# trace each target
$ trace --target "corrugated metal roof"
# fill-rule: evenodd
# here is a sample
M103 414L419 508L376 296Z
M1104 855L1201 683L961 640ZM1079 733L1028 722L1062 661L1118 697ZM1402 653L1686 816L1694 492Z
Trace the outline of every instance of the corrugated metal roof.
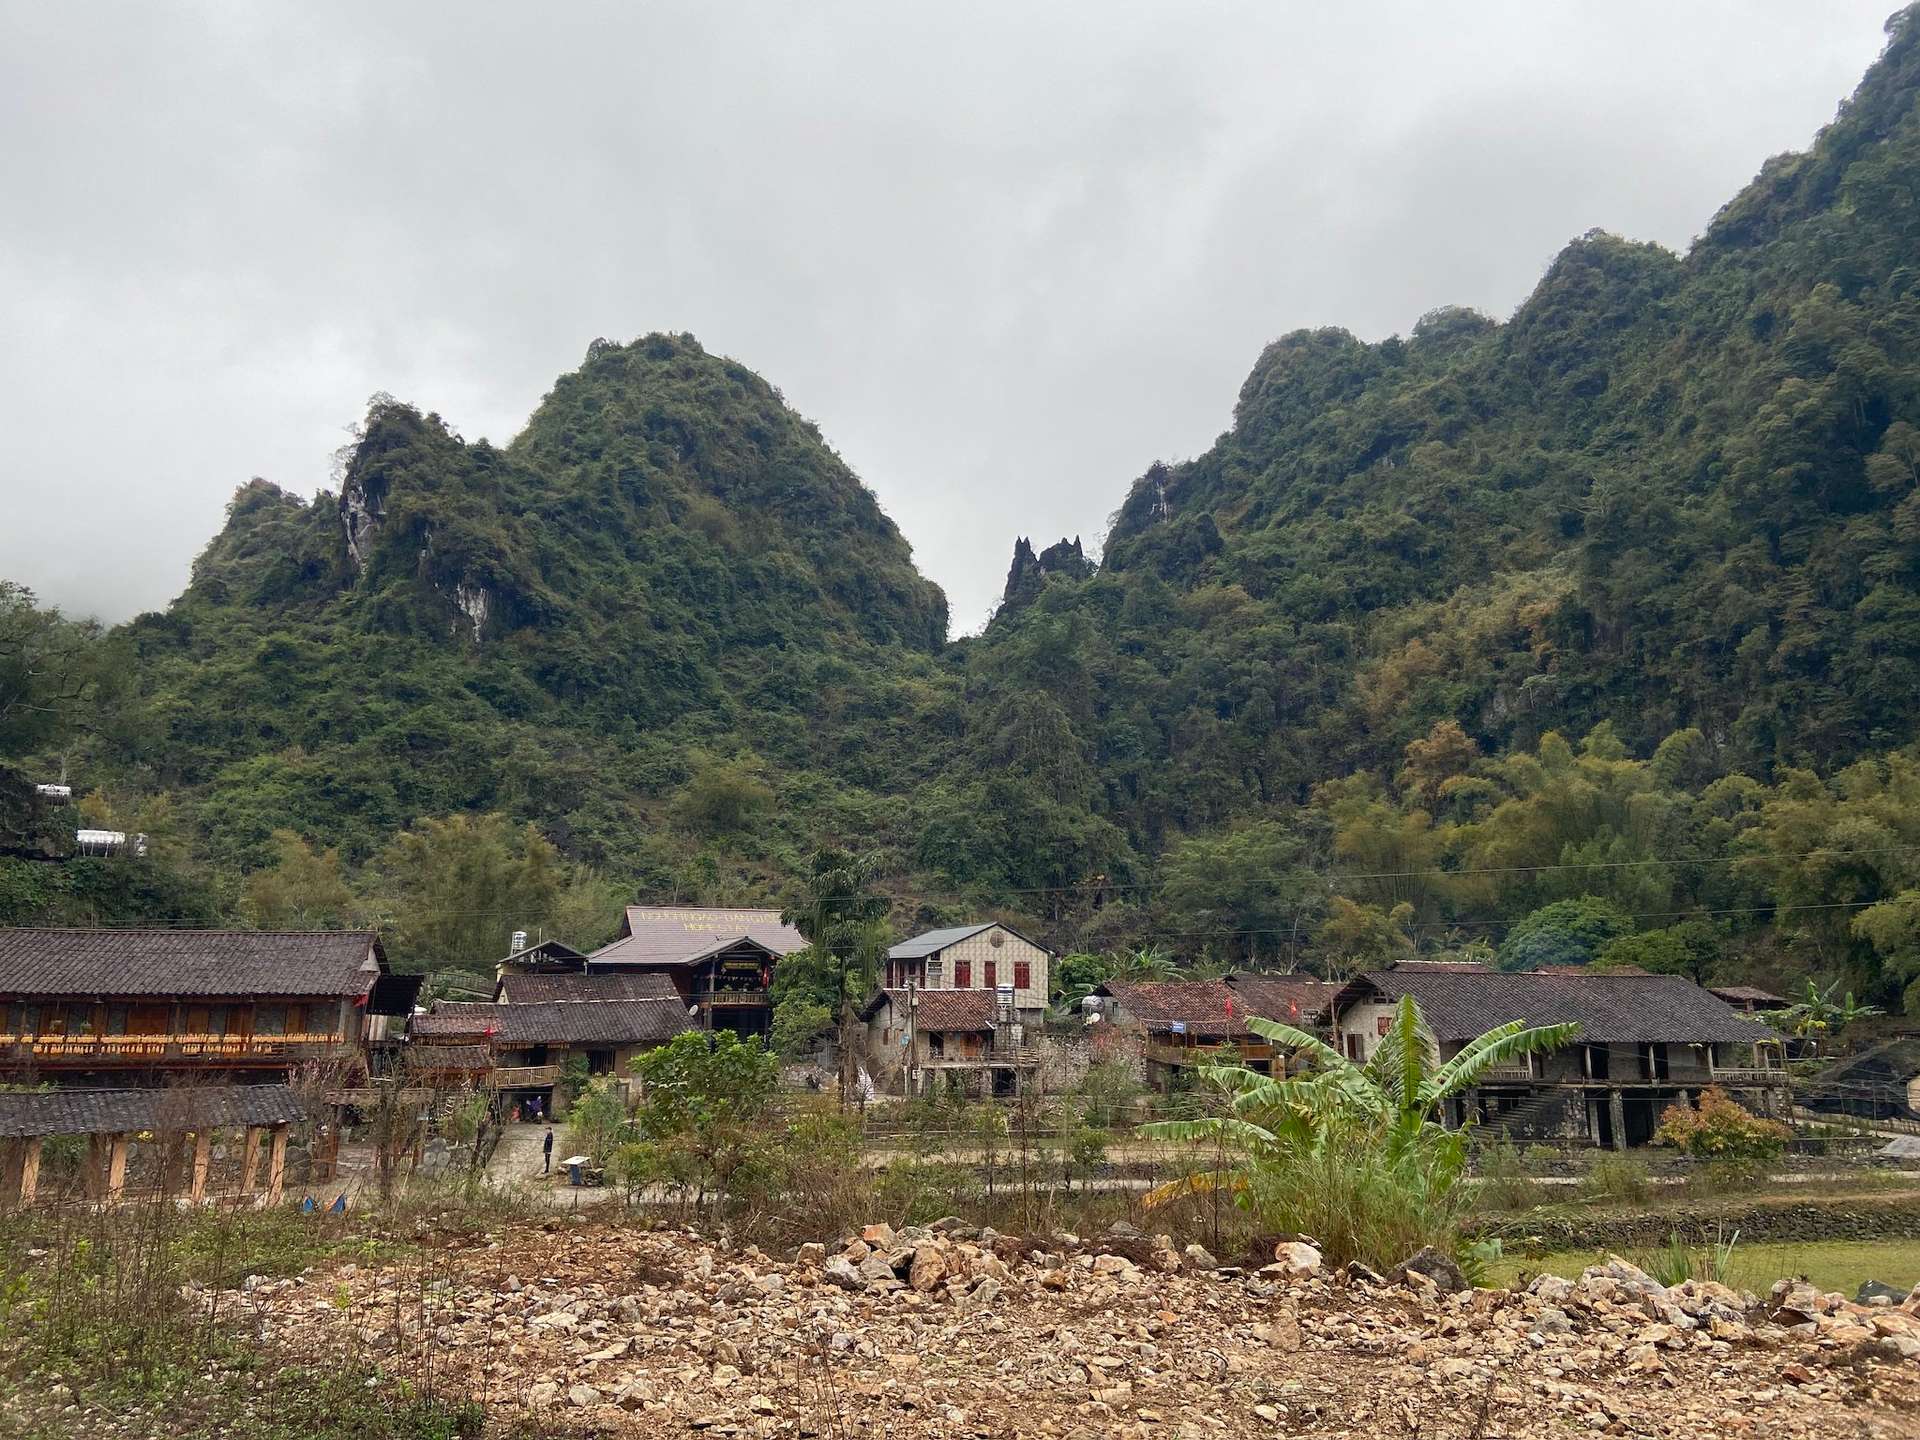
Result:
M1364 974L1348 984L1335 1000L1336 1010L1373 996L1393 1002L1412 994L1432 1037L1440 1043L1469 1040L1500 1024L1521 1020L1532 1026L1578 1022L1581 1041L1604 1044L1748 1043L1778 1037L1767 1027L1737 1013L1727 1003L1684 977L1665 975L1435 972L1402 968Z
M229 930L0 928L0 997L241 996L359 997L367 994L382 971L376 936L372 931L235 931Z
M996 922L985 922L973 925L932 930L911 938L889 949L888 959L902 960L923 958L968 938L993 928Z
M670 965L689 964L743 941L750 942L782 958L806 947L807 942L797 929L780 921L780 911L769 909L666 907L629 906L626 911L621 936L590 955L588 966Z
M305 1117L293 1090L283 1084L136 1090L69 1089L44 1092L0 1092L0 1138L59 1135L114 1134L292 1123Z

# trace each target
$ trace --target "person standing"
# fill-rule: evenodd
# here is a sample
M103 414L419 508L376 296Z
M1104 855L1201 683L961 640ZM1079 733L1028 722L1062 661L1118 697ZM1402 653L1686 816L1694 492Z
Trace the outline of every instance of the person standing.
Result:
M548 1128L545 1134L543 1144L543 1175L550 1174L554 1144L554 1135L552 1129Z

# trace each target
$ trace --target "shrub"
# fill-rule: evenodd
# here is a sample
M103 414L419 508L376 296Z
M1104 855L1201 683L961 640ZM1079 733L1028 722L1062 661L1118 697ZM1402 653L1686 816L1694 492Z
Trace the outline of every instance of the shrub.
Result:
M1588 1171L1583 1188L1590 1197L1607 1200L1642 1203L1650 1196L1651 1184L1648 1170L1644 1162L1622 1155L1607 1154L1596 1158Z
M571 1153L589 1155L597 1163L604 1164L626 1136L629 1124L624 1091L612 1077L603 1077L590 1082L570 1106L566 1119L566 1143Z
M1670 1106L1654 1136L1656 1143L1671 1146L1701 1160L1769 1160L1781 1154L1791 1133L1785 1125L1751 1114L1721 1088L1711 1087L1701 1094L1697 1107L1684 1104Z
M1487 1148L1481 1157L1482 1199L1495 1208L1510 1210L1530 1208L1539 1199L1531 1161L1504 1134L1501 1139Z

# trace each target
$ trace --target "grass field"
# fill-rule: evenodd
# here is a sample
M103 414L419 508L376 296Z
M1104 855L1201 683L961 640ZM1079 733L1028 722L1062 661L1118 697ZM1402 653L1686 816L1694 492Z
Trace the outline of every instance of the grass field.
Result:
M1763 1295L1777 1278L1803 1276L1823 1290L1839 1290L1851 1297L1864 1279L1872 1279L1906 1289L1920 1283L1920 1240L1836 1241L1734 1245L1728 1283ZM1567 1251L1531 1258L1506 1258L1490 1267L1492 1283L1511 1284L1523 1274L1551 1273L1573 1278L1589 1265L1601 1262L1606 1256L1592 1251ZM1626 1258L1645 1264L1646 1257L1630 1252Z

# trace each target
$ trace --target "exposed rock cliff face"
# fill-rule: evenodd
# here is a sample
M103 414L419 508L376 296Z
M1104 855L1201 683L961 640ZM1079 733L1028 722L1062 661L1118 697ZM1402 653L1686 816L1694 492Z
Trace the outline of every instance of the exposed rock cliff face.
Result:
M365 568L374 537L384 514L381 497L369 494L356 476L349 475L340 495L339 507L349 562L356 576Z
M1076 537L1070 542L1064 538L1035 555L1029 538L1021 537L1016 540L1012 562L1003 596L1003 607L1017 608L1031 602L1049 578L1059 575L1074 579L1086 579L1094 573L1095 565L1085 557L1080 538Z

